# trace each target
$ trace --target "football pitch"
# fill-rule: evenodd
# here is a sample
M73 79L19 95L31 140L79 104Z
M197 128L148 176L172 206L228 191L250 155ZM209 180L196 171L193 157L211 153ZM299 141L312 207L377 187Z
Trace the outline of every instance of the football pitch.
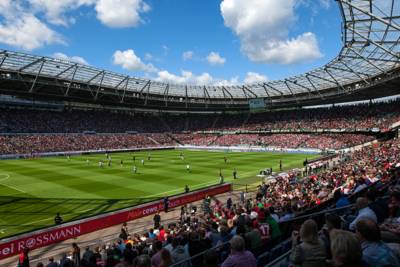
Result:
M279 161L282 160L284 170L301 167L305 158L312 159L320 155L290 154L259 152L222 152L174 150L149 151L126 153L114 153L110 154L112 161L109 167L105 154L96 154L73 156L46 157L34 159L0 160L0 239L9 236L28 231L53 225L55 213L60 212L65 222L134 205L166 196L182 193L186 184L192 190L219 183L219 175L220 169L226 182L233 182L233 169L236 168L238 178L233 183L248 184L260 182L260 178L256 176L261 169L272 167L275 172L279 169ZM101 160L105 161L103 167L98 166ZM137 168L137 173L132 172L134 164ZM190 165L190 172L187 171L187 165ZM227 158L226 164L223 157ZM180 158L181 152L184 157Z

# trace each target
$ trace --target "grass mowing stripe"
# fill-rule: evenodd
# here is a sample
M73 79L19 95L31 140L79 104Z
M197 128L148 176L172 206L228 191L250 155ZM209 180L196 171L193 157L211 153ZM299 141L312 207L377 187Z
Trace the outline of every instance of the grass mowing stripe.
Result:
M0 185L0 215L2 219L0 229L7 229L0 234L0 238L41 227L52 225L54 216L58 211L62 214L65 220L77 219L82 217L138 204L149 199L182 192L185 185L189 185L191 190L218 183L220 168L226 180L241 184L259 182L260 178L255 175L262 169L271 167L276 171L279 167L279 161L282 160L284 169L301 167L305 158L311 159L317 156L296 154L242 152L222 152L174 150L152 151L150 161L146 160L149 152L117 153L112 154L112 167L105 165L103 169L98 167L98 162L105 159L105 154L99 154L71 156L69 161L64 157L51 157L35 159L4 160L0 162L0 184L4 173L10 174L12 183L9 184L27 192L14 196L15 191ZM231 173L236 167L239 179L234 181ZM136 165L140 174L132 174L132 165ZM186 172L186 164L191 164L191 173ZM181 160L179 156L181 152L185 154L185 160ZM223 163L225 155L228 159L228 164ZM141 166L141 159L145 159L145 165ZM124 163L121 168L120 164L121 158ZM88 167L86 163L87 158L90 162ZM136 162L131 158L136 156Z

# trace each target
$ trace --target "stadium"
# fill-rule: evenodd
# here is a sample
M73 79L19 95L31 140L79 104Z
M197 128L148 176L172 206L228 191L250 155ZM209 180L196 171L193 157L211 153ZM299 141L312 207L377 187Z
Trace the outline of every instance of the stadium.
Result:
M229 85L173 83L145 77L140 78L66 59L7 49L0 49L0 266L76 266L156 266L225 266L400 266L400 98L400 0L337 0L334 5L340 10L342 39L340 52L325 65L304 73L278 80Z

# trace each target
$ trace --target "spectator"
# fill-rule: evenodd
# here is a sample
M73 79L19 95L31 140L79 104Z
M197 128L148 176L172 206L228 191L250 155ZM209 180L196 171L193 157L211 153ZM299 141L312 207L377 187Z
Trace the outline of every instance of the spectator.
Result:
M245 250L245 242L243 238L237 235L231 239L230 243L231 249L231 253L227 259L222 263L221 267L255 267L257 266L255 257L254 256L250 251Z
M19 256L18 263L18 267L30 267L29 258L29 248L25 247L22 251Z
M367 267L362 260L362 252L360 244L356 237L353 233L347 231L339 230L333 230L330 235L331 243L332 258L332 262L334 267Z
M172 241L172 248L173 248L171 252L172 259L174 263L183 262L181 261L187 260L187 261L182 263L175 267L190 267L190 257L186 250L185 249L180 243L180 241L178 238L174 238Z
M151 260L149 256L145 254L144 255L140 255L139 258L138 256L135 262L135 267L149 267L153 266L151 264Z
M314 220L311 219L304 222L301 227L300 232L294 231L292 234L292 251L290 257L291 262L293 262L296 266L309 267L325 266L326 260L326 250L324 244L318 237L318 229L317 225ZM301 239L302 243L299 243Z
M80 266L81 260L80 249L78 245L76 243L72 243L72 253L71 251L72 256L72 260L74 264L75 267L80 267L81 265Z
M379 267L400 266L400 261L396 257L394 253L386 244L381 241L380 231L378 225L373 221L369 219L360 219L356 224L356 234L359 239L361 243L362 250L363 256L363 260L370 266Z
M43 263L41 262L40 262L36 264L36 267L44 267Z
M55 261L54 263L54 259L55 258L51 257L49 259L49 263L45 266L48 267L58 267L58 265Z
M162 243L161 241L157 240L153 243L153 256L151 258L151 265L157 267L161 263Z
M355 231L356 225L357 222L362 219L370 219L375 222L377 222L377 218L374 212L368 206L368 201L367 199L363 197L359 197L356 201L356 206L358 210L357 216L356 217L350 224L349 229L353 231Z
M171 254L168 250L164 249L162 249L161 252L161 261L159 265L156 267L167 267L171 265L172 265L173 261L171 255Z

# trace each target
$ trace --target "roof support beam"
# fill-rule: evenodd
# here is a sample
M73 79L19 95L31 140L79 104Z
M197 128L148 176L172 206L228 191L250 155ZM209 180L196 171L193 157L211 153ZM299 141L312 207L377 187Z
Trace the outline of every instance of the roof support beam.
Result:
M38 59L24 66L23 66L16 71L20 72L24 70L24 69L29 68L29 67L34 65L40 62L46 60L44 59L46 58L42 57Z
M56 75L55 76L56 79L63 74L67 72L77 66L79 64L74 64L72 65L67 68L63 70L59 73Z
M323 77L318 76L311 73L306 73L306 77L307 75L310 76L326 81L336 85L338 84L334 81L327 79Z
M324 97L317 88L312 81L308 76L308 74L305 75L305 76L308 81L313 88L315 92L316 91L318 93L322 100L326 99Z
M103 72L99 85L96 91L95 98L94 96L94 101L97 101L99 92L100 92L104 78L105 74L105 72Z
M75 69L74 69L72 77L69 83L66 91L64 95L64 96L68 96L71 85L73 84L76 72L77 72L78 66L77 64L73 65L75 66Z
M355 71L351 68L344 62L341 59L339 62L346 67L349 71L353 73L358 77L363 80L366 84L370 84L369 83L363 76L360 75L363 75L367 77L367 79L369 79L369 75L365 74L366 73L361 73L357 71Z
M146 93L144 105L146 106L148 101L148 98L150 90L151 81L149 80L147 87L147 92Z
M208 108L208 102L210 102L210 96L206 87L205 85L203 88L204 99L205 97L205 100L206 98L205 103L206 108Z
M149 79L144 86L143 86L139 92L140 97L142 97L144 89L148 86L151 82Z
M188 106L188 87L186 84L185 89L185 107L187 110Z
M33 93L34 92L34 88L36 84L38 77L40 74L42 70L43 66L45 62L45 60L42 60L39 70L36 75L31 87L29 91L29 93Z
M294 94L292 90L287 82L287 80L284 81L284 82L286 86L290 92L291 94L295 99L296 103L300 103L299 102L297 98Z
M332 74L328 71L328 67L324 67L326 68L324 69L327 74L328 72L328 74L335 82L338 86L339 87L345 92L346 92L346 91L342 84L340 84Z
M357 55L362 59L383 73L386 73L386 71L381 68L374 63L368 58L366 58L354 49L350 47L349 46L349 50L356 54Z
M297 83L297 81L292 81L288 79L286 79L285 82L289 82L295 84L295 85L303 88L307 90L310 96L311 94L312 96L312 92L311 89L301 84Z
M120 103L124 103L124 100L126 93L129 82L129 76L125 77L127 78L124 86L123 90L122 99L121 97Z
M360 37L368 42L373 44L377 47L383 50L389 54L397 58L400 58L400 56L393 52L383 46L379 44L373 40L369 39L357 31L352 27L348 27L351 31Z
M270 95L266 87L265 83L261 85L263 86L261 87L263 87L266 94L267 94L268 98L270 98Z
M400 58L399 60L393 59L388 59L380 58L382 59L377 58L373 58L369 57L368 59L372 61L389 62L395 63L399 63L400 62ZM343 58L356 59L360 59L360 57L350 56L351 55L347 55ZM365 60L364 58L361 59Z
M101 75L104 75L105 71L101 71L99 72L87 81L85 82L88 84L95 79Z
M167 84L163 94L164 95L165 107L169 106L168 105L168 101L169 87L171 85Z
M273 90L277 92L282 96L285 94L281 91L272 86L267 83L263 83L263 86L266 86Z
M247 87L248 86L243 85L242 90L243 88L243 90L248 92L256 98L258 98L258 95L256 94Z
M361 8L346 0L339 0L343 3L346 4L351 7L369 16L374 19L379 21L386 25L395 29L398 31L400 31L400 26L399 26L396 24L390 22L385 19L379 17L368 11ZM372 0L371 1L372 3Z

